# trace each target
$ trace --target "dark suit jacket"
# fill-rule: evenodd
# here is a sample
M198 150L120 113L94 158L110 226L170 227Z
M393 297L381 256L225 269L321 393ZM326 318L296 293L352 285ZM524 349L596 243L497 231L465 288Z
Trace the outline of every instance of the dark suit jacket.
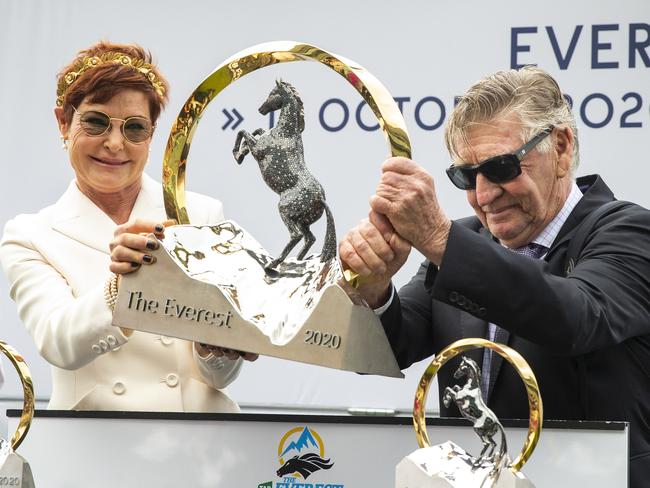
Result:
M544 408L544 417L552 419L625 420L631 423L631 479L635 479L644 469L650 473L650 211L636 205L631 205L604 217L596 224L586 240L574 270L565 278L566 255L568 244L577 227L588 214L615 197L599 176L592 175L577 180L585 195L572 212L543 260L534 260L509 251L497 243L476 217L467 218L453 223L440 269L426 260L410 282L403 287L381 319L401 368L438 352L455 340L470 337L487 337L488 321L498 325L506 331L497 341L507 343L521 354L531 366L539 382ZM488 405L500 418L528 418L528 405L524 387L515 370L493 354ZM458 383L452 376L458 364L458 358L439 371L438 377L441 396L445 387ZM441 416L459 416L456 407L446 408L440 400ZM468 352L481 366L483 350Z

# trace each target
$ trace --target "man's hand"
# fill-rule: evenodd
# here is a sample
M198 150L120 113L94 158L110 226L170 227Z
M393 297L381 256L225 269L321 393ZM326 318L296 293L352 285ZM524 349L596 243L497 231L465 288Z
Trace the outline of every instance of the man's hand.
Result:
M344 236L339 245L339 254L344 267L353 270L361 276L367 278L362 280L358 290L362 296L372 308L377 308L384 304L389 297L391 278L403 265L409 254L411 246L395 232L392 226L386 217L371 210L368 219L364 219L354 228Z
M371 208L376 212L386 216L398 234L408 241L435 264L440 264L446 245L451 223L440 207L436 196L433 178L422 168L413 161L400 157L394 157L386 160L382 166L382 175L376 193L371 199Z

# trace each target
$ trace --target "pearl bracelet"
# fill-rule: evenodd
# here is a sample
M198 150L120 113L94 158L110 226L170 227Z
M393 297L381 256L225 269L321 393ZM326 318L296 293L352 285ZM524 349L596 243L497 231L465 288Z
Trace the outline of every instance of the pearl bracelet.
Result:
M112 273L110 278L106 282L104 288L104 299L109 308L113 311L115 307L117 299L118 291L118 275Z

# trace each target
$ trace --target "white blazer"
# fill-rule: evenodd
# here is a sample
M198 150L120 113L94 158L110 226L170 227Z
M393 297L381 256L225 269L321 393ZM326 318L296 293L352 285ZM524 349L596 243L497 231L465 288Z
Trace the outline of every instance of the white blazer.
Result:
M43 357L52 365L53 388L49 409L226 412L238 411L237 405L221 390L238 376L242 362L211 356L205 359L198 357L191 342L137 331L127 338L120 329L111 325L112 314L104 300L103 289L109 274L109 246L116 224L81 192L73 181L58 202L34 214L20 215L7 223L0 246L0 261L10 283L10 295L17 304L19 315ZM159 221L166 220L161 185L143 174L142 187L130 217ZM187 192L186 199L190 221L196 225L216 223L223 219L221 203L211 198Z

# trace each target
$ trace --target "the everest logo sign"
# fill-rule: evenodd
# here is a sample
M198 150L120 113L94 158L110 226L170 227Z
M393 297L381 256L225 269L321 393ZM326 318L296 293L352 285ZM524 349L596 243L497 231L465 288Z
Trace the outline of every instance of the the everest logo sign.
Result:
M319 434L313 429L306 426L300 426L287 431L282 437L278 445L277 455L280 466L276 473L280 480L259 483L257 488L346 488L342 482L323 481L324 477L330 475L330 470L335 464L330 458L325 456L325 445ZM318 473L311 479L307 481L310 476L320 470L327 470L323 473Z
M304 427L297 427L290 430L283 436L278 445L278 458L281 466L276 473L278 477L282 477L291 476L306 479L313 473L320 470L329 470L334 464L329 458L325 459L325 446L320 436L316 431L306 426Z

